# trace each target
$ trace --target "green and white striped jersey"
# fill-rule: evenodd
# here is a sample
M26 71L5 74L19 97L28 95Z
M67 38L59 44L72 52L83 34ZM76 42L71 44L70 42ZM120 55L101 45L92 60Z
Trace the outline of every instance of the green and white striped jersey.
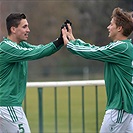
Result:
M107 97L107 101L106 110L111 109L122 109L129 113L132 113L133 115L133 47L130 39L119 41L113 42L105 46L100 47L98 46L92 45L88 43L86 43L79 39L74 40L76 41L70 41L67 45L67 49L74 54L81 56L84 58L89 59L97 60L101 61L105 63L105 67L104 76L106 88Z
M26 89L27 73L27 61L32 60L39 59L52 54L59 50L60 48L57 49L53 42L50 43L46 45L42 45L34 46L36 45L31 45L24 41L20 42L20 44L15 43L10 40L6 38L4 38L4 39L0 44L0 106L22 106L22 102L25 96Z

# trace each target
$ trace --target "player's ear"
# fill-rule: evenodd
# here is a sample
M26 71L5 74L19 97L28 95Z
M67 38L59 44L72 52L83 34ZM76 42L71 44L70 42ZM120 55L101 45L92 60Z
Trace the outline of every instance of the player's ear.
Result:
M118 26L117 29L118 33L119 32L123 30L123 27L122 26Z
M16 29L13 25L11 28L11 33L15 33L16 31Z

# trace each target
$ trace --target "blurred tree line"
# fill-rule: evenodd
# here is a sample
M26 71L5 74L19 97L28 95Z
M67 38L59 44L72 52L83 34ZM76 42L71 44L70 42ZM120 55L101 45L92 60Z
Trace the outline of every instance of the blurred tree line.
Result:
M73 24L73 31L75 38L79 38L83 40L92 44L98 45L100 46L108 44L110 40L108 36L107 26L109 25L112 12L115 7L120 7L128 11L133 11L133 1L131 0L72 0L30 0L11 0L13 1L5 0L0 0L0 30L1 28L0 36L0 40L2 40L3 36L7 36L5 24L5 20L8 15L13 12L20 12L26 14L31 32L29 36L28 42L35 45L42 44L46 44L56 39L60 34L60 28L64 21L67 19L71 20ZM45 57L45 58L34 61L29 61L29 81L38 81L61 80L72 80L93 79L99 79L103 78L104 63L98 61L88 60L82 58L71 54L64 46L60 51L49 57ZM133 36L131 34L131 39Z

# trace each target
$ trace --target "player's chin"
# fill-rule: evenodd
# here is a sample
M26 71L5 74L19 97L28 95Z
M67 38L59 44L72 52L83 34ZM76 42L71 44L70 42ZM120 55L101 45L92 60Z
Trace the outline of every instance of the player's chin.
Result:
M108 37L111 38L111 34L109 32Z
M28 37L24 37L23 40L23 41L27 41L28 39Z

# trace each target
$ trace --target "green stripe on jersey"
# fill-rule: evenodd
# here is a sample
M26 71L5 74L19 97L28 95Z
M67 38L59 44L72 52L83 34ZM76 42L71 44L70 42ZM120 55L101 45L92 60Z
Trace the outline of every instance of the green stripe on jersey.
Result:
M122 123L122 119L124 114L124 110L119 110L118 113L117 119L116 123Z
M18 120L18 118L15 111L13 107L8 106L7 108L11 118L13 122L19 121Z

